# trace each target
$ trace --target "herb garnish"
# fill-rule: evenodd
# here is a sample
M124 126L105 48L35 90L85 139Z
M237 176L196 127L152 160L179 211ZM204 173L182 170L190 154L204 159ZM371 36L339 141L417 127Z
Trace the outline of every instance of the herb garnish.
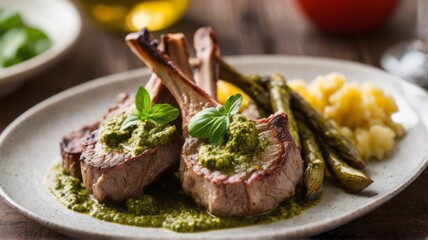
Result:
M0 69L14 65L36 56L44 52L51 47L52 43L46 34L40 30L27 25L24 21L19 13L14 13L0 8Z
M150 96L147 90L143 87L139 86L138 90L135 96L135 104L137 112L132 113L126 118L122 124L120 129L121 131L125 130L131 126L135 125L139 121L149 121L155 123L159 125L163 125L168 123L176 119L179 115L179 110L169 104L156 104L151 106Z
M219 146L223 144L225 136L230 124L230 117L239 112L243 99L242 95L238 93L229 97L226 102L224 106L213 107L204 109L193 116L189 123L188 127L188 131L191 136L198 138L205 139L209 139L210 142L216 146Z

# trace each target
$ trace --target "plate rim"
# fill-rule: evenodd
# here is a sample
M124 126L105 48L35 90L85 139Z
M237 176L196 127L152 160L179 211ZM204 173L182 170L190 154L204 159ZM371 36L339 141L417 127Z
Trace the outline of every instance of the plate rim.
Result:
M0 135L0 147L4 143L9 135L15 128L18 125L32 115L45 108L57 102L77 94L81 94L101 86L118 82L150 73L149 69L145 68L139 68L105 76L80 84L56 94L46 99L35 105L23 113L8 125ZM334 221L325 221L321 223L314 224L294 230L292 235L295 237L301 237L324 232L345 224L370 212L382 205L398 194L410 185L428 166L428 155L425 156L421 167L405 182L389 193L385 194L382 198L374 200L365 208L350 214L343 214ZM311 57L295 55L239 55L224 57L230 64L235 65L250 63L256 61L266 62L274 60L292 61L292 60L312 62L337 63L344 64L351 67L365 68L382 73L394 78L403 86L412 88L422 92L428 100L428 93L420 87L412 83L408 82L402 78L388 73L378 68L362 63L345 60L321 57ZM16 210L23 215L40 224L54 230L69 236L94 237L110 237L125 238L128 236L120 235L109 236L105 234L78 229L64 225L58 224L35 213L18 204L5 192L0 183L0 197L12 208ZM269 238L273 238L291 234L288 232L279 230L262 234L253 234L252 238L262 237ZM428 128L428 123L424 122L425 128ZM176 238L186 237L178 234ZM416 109L419 116L420 109ZM157 238L162 240L162 235ZM408 102L413 108L414 106Z

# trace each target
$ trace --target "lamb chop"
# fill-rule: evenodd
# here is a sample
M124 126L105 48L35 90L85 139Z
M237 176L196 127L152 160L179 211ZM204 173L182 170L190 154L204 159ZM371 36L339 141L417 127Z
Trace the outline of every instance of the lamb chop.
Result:
M131 33L126 38L128 44L133 51L154 73L158 75L174 97L179 105L183 119L183 134L185 141L182 151L179 170L182 187L185 193L193 197L196 202L204 207L212 214L219 216L229 216L238 217L249 216L266 213L274 208L281 202L293 196L295 192L296 185L300 180L303 174L303 163L298 150L289 132L287 115L283 113L277 113L255 122L258 134L268 139L268 145L257 160L260 165L260 169L229 174L217 170L213 170L203 167L198 160L198 151L205 141L189 136L188 131L188 125L191 118L198 112L206 108L220 106L217 102L195 84L175 65L170 61L169 57L156 49L152 44L147 29L137 33Z
M63 172L77 178L81 179L80 158L80 156L83 150L83 144L85 140L89 135L93 131L97 129L99 125L99 122L94 122L96 123L86 125L68 134L63 137L60 143L60 151L62 159L61 160L61 165Z
M161 146L148 149L141 153L135 156L131 153L127 153L122 151L108 150L100 140L101 128L99 128L90 134L85 144L80 158L82 178L86 189L91 193L101 202L120 202L126 199L140 195L145 187L154 181L165 172L177 165L182 145L182 138L177 132L166 145ZM184 58L186 65L188 60L187 51L182 52L182 49L187 47L183 36L174 34L163 37L162 41L166 54L170 54L172 61L181 66ZM146 86L152 97L152 102L170 102L175 100L154 73ZM130 112L134 110L135 106L134 104L129 107L123 108L121 112ZM187 73L191 77L190 67Z
M85 125L63 137L60 143L61 165L63 172L77 178L82 179L80 164L80 157L83 151L85 142L91 132L99 128L100 123L110 117L121 112L131 111L135 108L133 105L134 99L125 93L118 94L118 96L115 104L109 107L108 111L101 117L101 119L93 123ZM145 87L152 97L152 102L156 103L167 102L175 106L177 106L175 101L168 92L166 88L154 73ZM185 53L176 51L181 51L181 45L188 47L184 41L184 36L178 34L173 36L164 36L164 40L162 40L161 48L169 51L173 51L172 55L179 61L183 61ZM171 48L163 46L169 42L167 41L173 41L173 47ZM188 70L187 73L191 74L192 70ZM176 126L181 126L180 123ZM168 39L174 39L172 40L166 40Z
M100 120L90 124L85 125L74 131L64 136L60 142L61 164L64 173L68 174L72 176L80 179L82 178L80 164L80 157L84 147L84 143L90 133L98 128L101 121L107 118L128 107L133 103L133 99L131 99L128 94L122 93L118 95L116 103L109 108L106 114L104 114Z

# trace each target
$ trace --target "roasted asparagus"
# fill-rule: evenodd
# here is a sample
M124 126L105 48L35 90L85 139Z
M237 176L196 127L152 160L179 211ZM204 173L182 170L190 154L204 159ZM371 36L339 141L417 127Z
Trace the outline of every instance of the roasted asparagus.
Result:
M300 136L302 149L301 150L301 154L305 164L304 177L304 183L306 192L305 195L306 198L310 199L318 195L322 190L325 168L325 163L322 154L315 137L311 130L306 126L301 119L297 120L299 134Z
M297 125L296 121L295 121L293 113L290 106L290 101L291 95L285 79L285 78L277 72L269 77L269 81L268 83L270 96L271 104L273 111L278 112L285 112L288 116L288 120L289 124L290 132L295 142L296 146L300 149L301 147Z
M337 154L349 164L354 167L360 169L365 169L365 164L360 154L356 148L346 137L341 134L335 126L326 119L304 99L296 92L287 86L288 90L291 95L291 106L292 110L298 112L308 120L307 124L319 135L326 141L328 145L337 151ZM266 107L267 105L266 100L270 99L269 94L266 89L262 84L266 83L262 77L252 77L253 81L241 74L232 67L223 61L219 59L220 67L220 76L222 80L227 81L241 88L245 92L252 97L255 102L262 107L270 114L272 110L271 107ZM259 93L264 91L264 95Z
M360 170L354 168L350 166L343 161L339 157L334 151L331 147L324 143L321 143L323 155L326 162L327 167L329 171L339 182L342 187L347 190L351 192L359 192L368 187L373 181L369 176Z
M288 87L291 94L291 105L293 110L300 113L304 118L309 126L331 147L336 151L339 156L349 164L354 167L358 169L365 169L365 163L357 149L345 136L343 136L335 126L325 118L295 91Z

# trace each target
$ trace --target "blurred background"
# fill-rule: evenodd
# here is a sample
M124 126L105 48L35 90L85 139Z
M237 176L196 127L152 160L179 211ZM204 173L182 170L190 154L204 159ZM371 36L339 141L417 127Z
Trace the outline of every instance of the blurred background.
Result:
M12 121L26 110L41 101L57 93L84 82L107 75L145 66L126 46L124 39L127 32L136 31L146 24L156 37L169 32L182 32L186 35L191 47L194 30L202 26L210 26L216 31L222 55L274 54L302 55L334 58L355 61L381 68L392 64L391 71L398 69L405 52L412 52L405 60L404 65L408 72L423 71L418 74L426 79L427 75L426 54L426 41L419 41L427 38L427 0L271 0L267 1L249 0L170 0L156 1L134 0L73 0L80 12L82 19L82 31L72 51L48 69L32 77L13 93L0 98L0 132ZM320 237L379 236L386 237L409 236L418 236L423 237L428 235L427 214L426 210L427 194L420 194L418 186L426 186L428 182L427 170L424 175L397 197L368 215L338 229L325 233ZM9 208L0 199L0 226L0 236L17 237L16 232L20 232L24 236L38 236L42 238L58 238L62 236L28 220ZM419 15L419 31L417 21ZM404 206L412 206L411 210ZM408 218L403 218L404 212Z
M222 55L263 54L285 54L315 56L344 59L381 67L382 56L392 47L404 41L412 41L418 37L417 24L417 14L422 2L426 6L427 0L419 0L419 8L417 0L345 0L271 0L267 2L254 0L218 0L214 1L194 0L167 0L159 1L125 0L73 0L80 12L82 19L82 30L79 38L72 51L52 67L33 77L12 94L0 98L0 109L7 109L8 114L1 117L0 129L2 129L22 112L41 100L68 88L95 78L144 66L127 47L123 40L127 32L137 30L147 24L157 37L162 33L179 32L185 33L191 46L194 31L201 26L212 26L216 32L221 48ZM417 51L416 60L409 58L412 66L423 64L422 77L427 77L426 54Z

